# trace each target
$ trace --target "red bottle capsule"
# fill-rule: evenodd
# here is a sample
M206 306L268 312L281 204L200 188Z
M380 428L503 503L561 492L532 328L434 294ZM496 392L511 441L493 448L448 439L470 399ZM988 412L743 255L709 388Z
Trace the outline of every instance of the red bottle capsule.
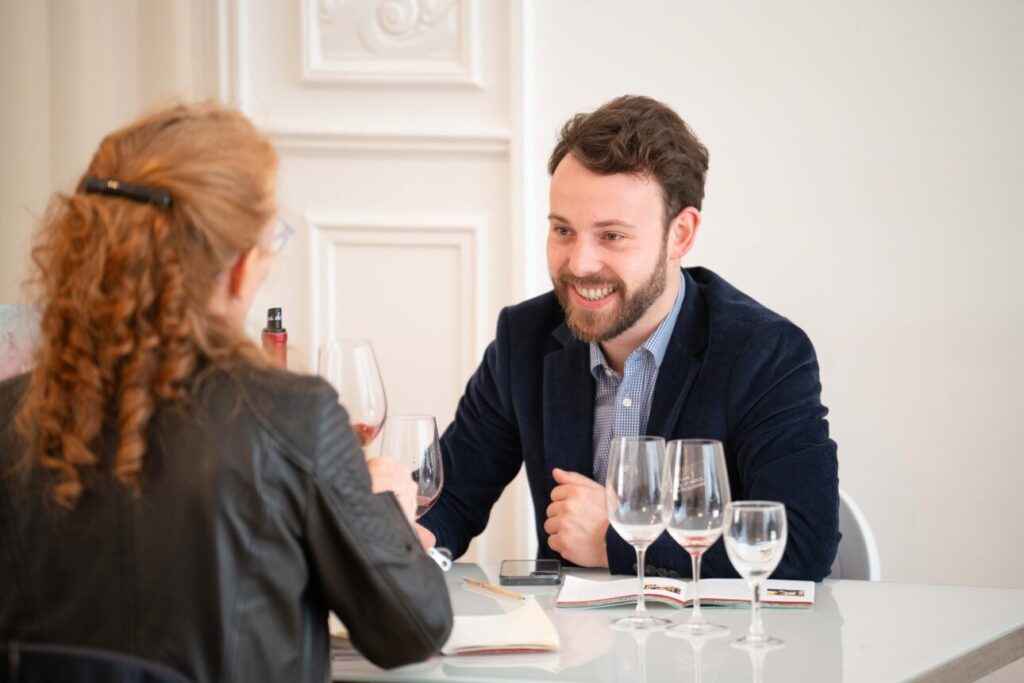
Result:
M268 308L267 319L267 325L262 332L262 346L264 350L276 364L283 368L287 368L287 331L283 326L282 308Z

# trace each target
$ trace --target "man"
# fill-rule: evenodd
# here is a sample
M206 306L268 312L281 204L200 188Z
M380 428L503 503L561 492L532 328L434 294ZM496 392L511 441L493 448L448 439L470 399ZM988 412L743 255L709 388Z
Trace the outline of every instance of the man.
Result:
M485 527L491 507L524 462L534 503L540 557L556 557L579 566L608 567L612 573L635 573L635 551L608 525L603 486L611 437L633 435L717 439L723 441L733 499L767 499L786 503L789 526L788 546L774 577L821 580L828 574L839 544L836 445L829 439L813 346L800 328L752 300L706 268L680 268L698 233L708 152L674 111L651 98L626 96L567 121L550 159L550 207L547 255L554 291L501 311L495 339L468 385L454 421L442 438L447 482L439 501L420 522L458 557ZM662 576L690 576L690 557L666 534L647 549L647 571ZM720 542L703 556L704 575L736 576Z

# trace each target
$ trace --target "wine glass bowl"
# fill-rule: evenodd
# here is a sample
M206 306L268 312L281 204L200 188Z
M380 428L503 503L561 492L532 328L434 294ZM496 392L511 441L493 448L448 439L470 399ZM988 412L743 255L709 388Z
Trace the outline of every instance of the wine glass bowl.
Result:
M615 437L611 443L605 484L607 509L609 522L616 532L637 550L638 595L636 612L631 616L618 619L613 622L615 626L630 629L642 629L659 628L669 624L668 620L652 616L646 613L644 595L644 556L646 549L665 529L664 517L663 474L665 458L665 442L661 437Z
M387 402L381 377L372 347L367 339L345 339L329 343L320 348L318 356L318 374L331 384L339 395L339 400L348 412L351 425L364 448L368 446L378 434L385 419L387 411Z
M787 523L785 507L782 503L763 501L742 501L728 504L726 508L726 524L725 535L726 551L733 566L742 578L752 588L752 609L751 626L747 635L736 641L741 647L772 648L781 645L782 641L765 634L761 620L760 603L762 586L782 559L787 541Z
M691 585L693 608L689 621L674 626L672 630L682 630L696 635L725 634L728 628L707 622L701 611L699 582L701 555L721 537L724 528L726 507L731 497L722 443L714 440L674 440L668 444L665 477L665 522L669 535L691 555L693 581Z
M397 461L409 469L413 480L417 485L415 518L419 519L430 509L437 500L443 487L444 478L442 458L435 417L427 415L393 415L388 417L385 423L381 439L381 454Z

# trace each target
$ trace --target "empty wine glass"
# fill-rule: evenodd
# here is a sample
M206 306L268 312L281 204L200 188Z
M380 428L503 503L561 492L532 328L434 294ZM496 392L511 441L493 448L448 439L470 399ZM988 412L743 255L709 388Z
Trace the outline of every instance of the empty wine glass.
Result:
M645 629L666 626L669 620L651 616L645 611L644 582L644 557L646 549L665 529L663 514L665 500L662 494L665 456L665 441L659 437L615 437L611 442L605 488L609 522L618 534L636 549L637 557L638 592L637 607L634 615L617 619L613 623L618 626L631 629Z
M728 633L727 627L707 622L701 613L699 581L702 554L720 538L725 522L725 507L731 499L722 443L714 440L674 440L667 445L665 493L666 497L665 522L670 536L690 554L692 565L691 591L693 607L690 619L685 623L674 626L671 630L684 630L694 634Z
M374 439L383 424L387 410L386 395L370 341L362 339L345 339L327 344L320 348L318 359L318 374L331 384L338 393L340 402L349 414L351 425L364 448Z
M388 417L384 426L381 443L381 455L392 458L410 469L413 479L417 485L415 518L419 519L433 506L440 494L443 486L443 466L435 417L427 415L393 415Z
M764 632L760 612L761 591L764 583L777 566L783 555L787 539L787 522L785 508L782 503L762 501L743 501L728 504L726 508L726 520L725 539L727 553L733 566L752 590L752 613L750 630L745 637L739 639L735 642L744 647L771 649L782 644L781 640L769 636Z

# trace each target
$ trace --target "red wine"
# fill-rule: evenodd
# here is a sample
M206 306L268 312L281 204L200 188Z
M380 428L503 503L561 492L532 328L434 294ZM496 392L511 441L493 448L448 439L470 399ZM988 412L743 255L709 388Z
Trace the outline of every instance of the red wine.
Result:
M438 497L439 493L431 497L420 494L417 494L416 499L417 505L415 514L415 518L418 519L430 509Z
M713 545L720 537L722 533L722 528L715 529L687 530L670 527L668 530L671 537L680 545L692 554L701 554L709 547Z
M375 426L358 423L353 423L352 427L364 448L376 437L380 430L380 426Z

